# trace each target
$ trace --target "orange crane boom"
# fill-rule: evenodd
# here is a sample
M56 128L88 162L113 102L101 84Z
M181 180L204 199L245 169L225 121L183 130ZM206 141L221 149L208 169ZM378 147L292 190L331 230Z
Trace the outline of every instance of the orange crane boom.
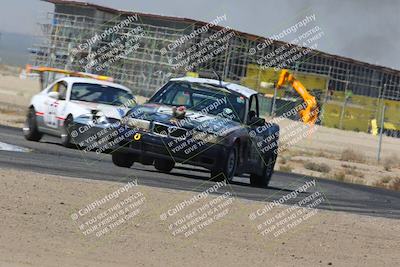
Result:
M44 81L44 77L43 73L48 72L58 73L63 74L68 76L77 77L90 78L105 81L113 82L113 78L111 77L100 75L82 72L73 71L55 68L43 66L34 66L27 64L26 67L26 73L31 73L35 72L40 74L40 78L41 88L42 89L45 84Z
M26 71L27 73L32 72L36 72L40 73L45 72L53 72L67 75L75 77L80 77L91 78L104 81L108 81L112 82L113 78L111 77L100 75L82 72L73 71L43 66L32 66L28 64L26 66Z
M318 118L319 109L317 103L316 98L310 94L302 83L294 77L294 75L289 73L288 69L283 69L280 74L276 86L277 89L280 89L286 82L290 84L303 99L306 104L306 108L299 111L299 114L304 123L307 123L311 125L315 123Z

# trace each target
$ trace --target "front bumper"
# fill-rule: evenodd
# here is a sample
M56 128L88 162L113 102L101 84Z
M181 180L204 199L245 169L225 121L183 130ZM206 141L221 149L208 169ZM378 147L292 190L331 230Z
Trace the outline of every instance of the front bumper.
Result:
M121 141L130 136L132 130L122 127L118 124L90 124L90 121L77 118L67 129L71 138L71 142L81 147L85 152L89 151L93 151L97 153L109 152L118 148Z
M227 153L227 146L220 144L208 143L201 140L196 140L189 138L182 140L168 136L164 136L154 133L130 128L126 126L122 125L117 126L108 124L96 124L89 127L87 121L75 120L73 124L68 130L72 138L72 142L82 147L86 151L95 151L96 153L111 152L116 151L129 154L137 158L138 161L144 162L148 162L154 159L162 159L171 160L176 163L180 163L204 167L210 170L222 168L225 156Z
M170 137L162 136L152 133L136 130L131 130L130 134L131 135L119 143L118 151L135 155L137 157L141 158L162 159L171 160L176 163L180 163L204 167L211 170L222 168L223 163L223 159L226 154L227 150L226 146L220 144L204 143L200 141L188 139L184 140L178 140Z

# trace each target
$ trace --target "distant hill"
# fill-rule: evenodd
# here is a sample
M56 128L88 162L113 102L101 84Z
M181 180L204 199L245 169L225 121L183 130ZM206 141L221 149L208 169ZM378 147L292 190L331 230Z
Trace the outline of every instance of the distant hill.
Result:
M0 32L0 64L6 64L16 66L23 66L28 63L29 59L29 53L28 48L31 48L34 42L35 37L31 35L20 34L14 33Z

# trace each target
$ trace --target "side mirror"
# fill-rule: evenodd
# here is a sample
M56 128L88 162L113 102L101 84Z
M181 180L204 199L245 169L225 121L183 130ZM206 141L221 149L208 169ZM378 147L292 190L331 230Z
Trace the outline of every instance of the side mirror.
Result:
M58 92L49 92L48 95L49 97L54 99L59 100L60 96Z
M249 121L249 125L254 126L262 126L266 124L264 123L266 123L264 118L256 117L251 117L253 118Z

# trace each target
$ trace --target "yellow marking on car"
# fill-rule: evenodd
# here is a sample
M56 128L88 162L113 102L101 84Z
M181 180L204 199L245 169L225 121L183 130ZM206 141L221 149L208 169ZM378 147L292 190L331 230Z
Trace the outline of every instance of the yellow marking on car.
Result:
M136 133L133 138L135 138L133 139L137 141L141 139L141 134L140 133Z

